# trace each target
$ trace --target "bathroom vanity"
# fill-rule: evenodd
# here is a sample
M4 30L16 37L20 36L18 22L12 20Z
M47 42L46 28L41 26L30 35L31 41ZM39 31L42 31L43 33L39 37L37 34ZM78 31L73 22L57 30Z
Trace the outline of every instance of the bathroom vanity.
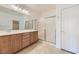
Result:
M28 46L29 46L34 43L38 41L38 31L34 30L15 30L8 32L4 31L0 31L0 53L6 54L15 53L19 51Z

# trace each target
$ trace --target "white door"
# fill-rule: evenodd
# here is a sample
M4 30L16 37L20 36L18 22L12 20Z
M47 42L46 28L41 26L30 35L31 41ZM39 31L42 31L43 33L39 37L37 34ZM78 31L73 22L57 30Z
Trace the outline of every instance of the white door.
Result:
M73 6L75 7L68 8L63 10L62 13L62 49L64 49L71 52L75 53L79 53L79 6Z
M45 24L46 28L46 41L47 41L51 42L55 44L56 42L55 36L56 34L56 17L51 17L46 19L45 18L46 26Z

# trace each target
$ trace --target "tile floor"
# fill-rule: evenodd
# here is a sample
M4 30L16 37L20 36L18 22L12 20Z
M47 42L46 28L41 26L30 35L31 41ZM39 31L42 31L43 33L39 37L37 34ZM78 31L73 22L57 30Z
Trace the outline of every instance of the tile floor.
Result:
M49 42L41 41L39 40L38 42L28 47L27 47L21 51L16 54L71 54L67 52L56 48L50 43Z

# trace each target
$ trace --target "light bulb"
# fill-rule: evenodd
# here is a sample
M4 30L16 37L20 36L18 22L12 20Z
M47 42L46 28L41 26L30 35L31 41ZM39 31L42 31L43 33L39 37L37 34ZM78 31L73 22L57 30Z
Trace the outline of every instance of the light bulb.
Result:
M15 11L16 10L18 9L19 8L14 5L12 5L12 7Z
M21 11L23 9L19 8L17 9Z

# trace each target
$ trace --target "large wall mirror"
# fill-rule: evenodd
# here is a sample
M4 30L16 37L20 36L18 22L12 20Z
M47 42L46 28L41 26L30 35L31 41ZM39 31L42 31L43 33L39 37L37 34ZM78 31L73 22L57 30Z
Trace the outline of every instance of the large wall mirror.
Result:
M27 20L29 21L25 21L25 29L36 29L36 20Z

